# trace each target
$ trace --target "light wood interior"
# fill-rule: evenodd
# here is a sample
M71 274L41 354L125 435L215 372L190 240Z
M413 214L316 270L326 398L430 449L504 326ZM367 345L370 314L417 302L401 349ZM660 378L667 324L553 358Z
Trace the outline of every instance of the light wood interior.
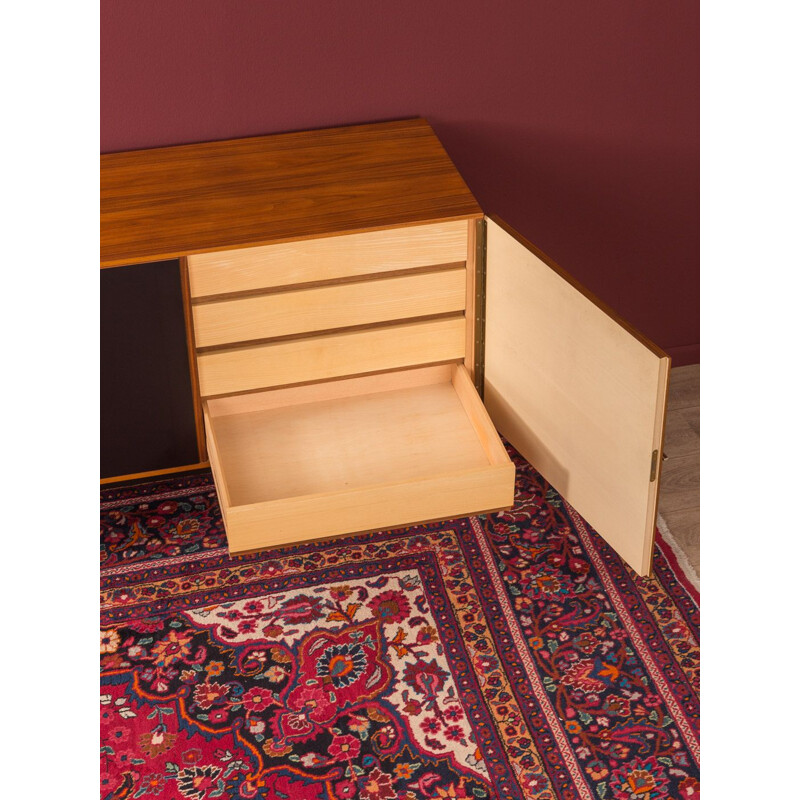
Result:
M196 347L203 348L256 340L329 330L342 327L368 325L387 321L454 313L465 309L466 291L465 267L457 267L438 271L390 277L382 277L358 282L299 289L197 304L193 308Z
M309 239L293 242L189 256L188 263L192 298L198 298L313 282L327 281L431 266L466 262L468 220L448 222Z
M209 450L215 475L224 476L221 492L230 549L235 552L293 541L497 509L513 504L514 468L488 418L476 409L481 404L462 364L429 367L206 401L204 405L208 428Z
M229 547L234 553L305 540L496 510L513 504L514 468L473 386L463 359L474 360L465 310L473 308L474 233L468 220L337 236L188 258L199 390L202 395L210 460L219 489Z
M468 349L466 316L467 290L468 220L329 237L188 257L199 394L205 398L463 359Z
M497 428L641 575L650 573L660 457L654 482L650 480L652 451L661 450L669 357L644 343L528 248L519 238L488 219L487 266L485 404Z
M383 392L345 397L221 417L214 420L219 449L233 506L269 500L343 490L368 485L403 481L470 468L488 466L490 462L450 381Z

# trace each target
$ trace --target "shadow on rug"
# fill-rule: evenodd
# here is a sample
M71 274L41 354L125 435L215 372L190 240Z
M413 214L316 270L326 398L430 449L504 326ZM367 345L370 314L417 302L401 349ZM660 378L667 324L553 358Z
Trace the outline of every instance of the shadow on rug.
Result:
M697 594L659 536L651 579L637 578L532 467L511 450L517 466L516 506L509 512L326 541L234 558L228 556L212 478L208 473L101 492L101 798L253 798L403 800L430 798L533 798L554 800L699 798L699 618Z

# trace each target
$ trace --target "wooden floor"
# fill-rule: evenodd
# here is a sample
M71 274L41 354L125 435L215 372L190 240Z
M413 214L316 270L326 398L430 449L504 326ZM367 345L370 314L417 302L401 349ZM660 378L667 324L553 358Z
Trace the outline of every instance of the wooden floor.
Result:
M700 571L700 371L699 364L672 369L670 380L664 451L667 457L662 466L659 512L699 577Z

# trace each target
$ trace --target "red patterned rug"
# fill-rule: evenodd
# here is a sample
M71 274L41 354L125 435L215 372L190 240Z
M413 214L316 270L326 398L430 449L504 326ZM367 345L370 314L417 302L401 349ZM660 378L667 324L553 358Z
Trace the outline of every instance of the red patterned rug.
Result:
M686 800L699 798L699 599L663 540L658 536L653 578L639 579L529 465L513 453L517 466L517 499L511 512L321 542L236 558L228 557L212 478L205 474L102 491L101 543L101 798L220 798L418 800L425 798L536 798L540 800Z

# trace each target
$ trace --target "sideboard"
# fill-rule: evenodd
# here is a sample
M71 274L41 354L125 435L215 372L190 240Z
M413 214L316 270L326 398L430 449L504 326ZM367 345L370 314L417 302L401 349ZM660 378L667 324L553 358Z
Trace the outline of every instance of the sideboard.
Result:
M185 354L198 463L211 463L232 554L317 538L500 510L513 505L515 469L497 432L501 432L641 575L651 568L670 358L500 219L486 217L427 122L413 119L111 154L101 156L101 268L178 262Z

